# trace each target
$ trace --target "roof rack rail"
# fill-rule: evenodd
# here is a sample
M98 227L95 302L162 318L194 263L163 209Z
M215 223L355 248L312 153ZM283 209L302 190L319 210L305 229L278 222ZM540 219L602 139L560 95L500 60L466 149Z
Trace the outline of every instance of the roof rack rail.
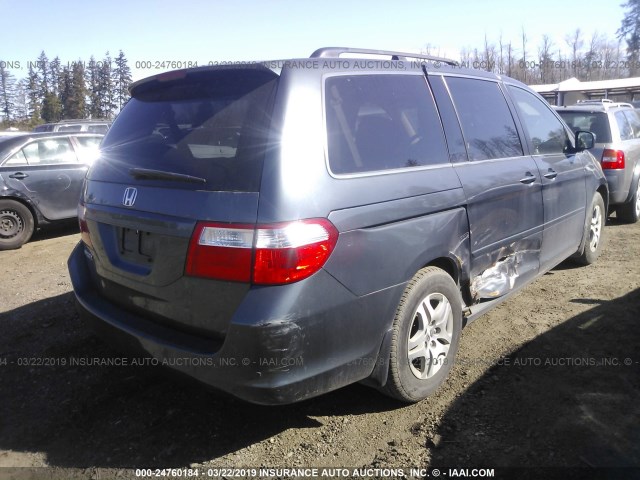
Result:
M616 107L629 107L634 108L632 104L627 102L615 102L610 99L604 98L602 99L594 99L578 100L576 105L601 105L606 109Z
M109 120L105 119L62 119L57 122L58 124L69 123L80 123L78 122L91 123L98 122L102 123L106 122L110 122Z
M421 59L443 63L454 66L458 66L460 64L456 61L451 59L429 55L401 52L381 50L368 49L345 47L326 47L316 50L311 54L310 58L337 58L344 54L358 53L362 54L390 56L392 60L398 60L401 58L410 58Z
M585 99L580 99L576 102L582 104L600 104L615 103L610 99L602 98L604 99L589 99L583 100Z

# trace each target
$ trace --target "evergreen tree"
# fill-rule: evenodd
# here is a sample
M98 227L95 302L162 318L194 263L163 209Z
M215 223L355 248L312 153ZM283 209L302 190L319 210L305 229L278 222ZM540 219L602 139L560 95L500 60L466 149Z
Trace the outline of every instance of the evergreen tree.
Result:
M85 74L86 82L88 90L88 96L87 113L90 118L101 118L100 88L99 83L100 78L100 74L98 66L93 55L90 58Z
M56 95L59 95L60 81L61 63L60 58L56 56L54 60L49 63L49 91Z
M129 98L129 94L128 89L132 82L131 74L131 70L127 64L127 60L122 50L120 50L118 56L115 60L114 79L114 90L115 92L114 101L116 108L120 111Z
M2 116L5 124L10 124L12 119L15 117L14 107L15 107L14 101L15 97L15 80L12 74L4 66L2 62L0 62L0 116Z
M98 94L100 101L100 118L110 119L111 118L115 109L115 105L113 100L114 96L112 66L112 59L107 51L105 57L101 64L98 65Z
M27 121L29 116L28 109L28 83L27 79L20 79L16 84L14 102L14 117L18 122L22 122Z
M40 114L41 110L41 97L40 93L41 81L39 74L31 65L29 65L27 83L27 93L29 105L28 106L28 115L32 124L36 124L41 122L41 118Z
M59 97L62 109L62 118L73 118L68 114L72 109L71 103L72 89L72 80L71 73L68 67L64 66L61 71L60 78Z
M627 43L627 59L629 63L629 76L636 76L639 70L638 63L640 60L640 0L629 0L621 6L627 10L623 19L622 24L617 33L620 39L625 38Z
M44 51L43 50L37 60L37 68L39 72L40 78L40 84L39 88L40 100L43 101L49 91L50 87L50 78L49 61Z
M47 92L43 101L42 106L42 110L41 115L44 121L48 123L54 123L60 121L62 118L62 105L60 100L58 96L52 92Z
M84 118L86 110L86 96L87 92L84 75L84 67L82 61L78 61L73 63L71 71L70 85L66 108L64 113L66 118Z

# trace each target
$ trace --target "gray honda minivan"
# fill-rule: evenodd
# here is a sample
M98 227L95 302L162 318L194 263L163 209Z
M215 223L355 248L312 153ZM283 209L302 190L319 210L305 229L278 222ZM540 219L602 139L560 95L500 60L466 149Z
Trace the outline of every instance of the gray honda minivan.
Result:
M463 327L571 255L584 265L594 262L600 252L609 191L599 164L587 150L595 141L591 132L572 132L540 96L513 79L458 67L452 60L410 54L346 48L323 48L309 58L190 69L164 73L134 83L130 99L103 140L100 156L88 172L78 209L82 239L68 261L80 313L117 346L148 354L164 365L245 400L263 404L290 404L361 380L404 402L418 402L443 383L453 363Z

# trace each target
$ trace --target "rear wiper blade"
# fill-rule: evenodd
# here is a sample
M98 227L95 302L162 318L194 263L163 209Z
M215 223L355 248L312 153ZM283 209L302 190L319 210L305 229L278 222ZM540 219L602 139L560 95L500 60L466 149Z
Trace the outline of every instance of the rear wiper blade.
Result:
M128 174L137 179L147 179L151 180L155 179L160 180L166 180L193 183L206 183L206 179L199 177L183 174L143 168L131 168Z

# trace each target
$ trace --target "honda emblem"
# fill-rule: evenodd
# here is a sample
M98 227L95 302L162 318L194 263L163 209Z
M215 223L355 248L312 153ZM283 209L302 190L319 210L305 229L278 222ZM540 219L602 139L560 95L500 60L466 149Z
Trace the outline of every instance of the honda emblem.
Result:
M122 203L124 206L129 207L133 206L136 200L137 196L137 189L133 187L129 187L125 189L123 198Z

